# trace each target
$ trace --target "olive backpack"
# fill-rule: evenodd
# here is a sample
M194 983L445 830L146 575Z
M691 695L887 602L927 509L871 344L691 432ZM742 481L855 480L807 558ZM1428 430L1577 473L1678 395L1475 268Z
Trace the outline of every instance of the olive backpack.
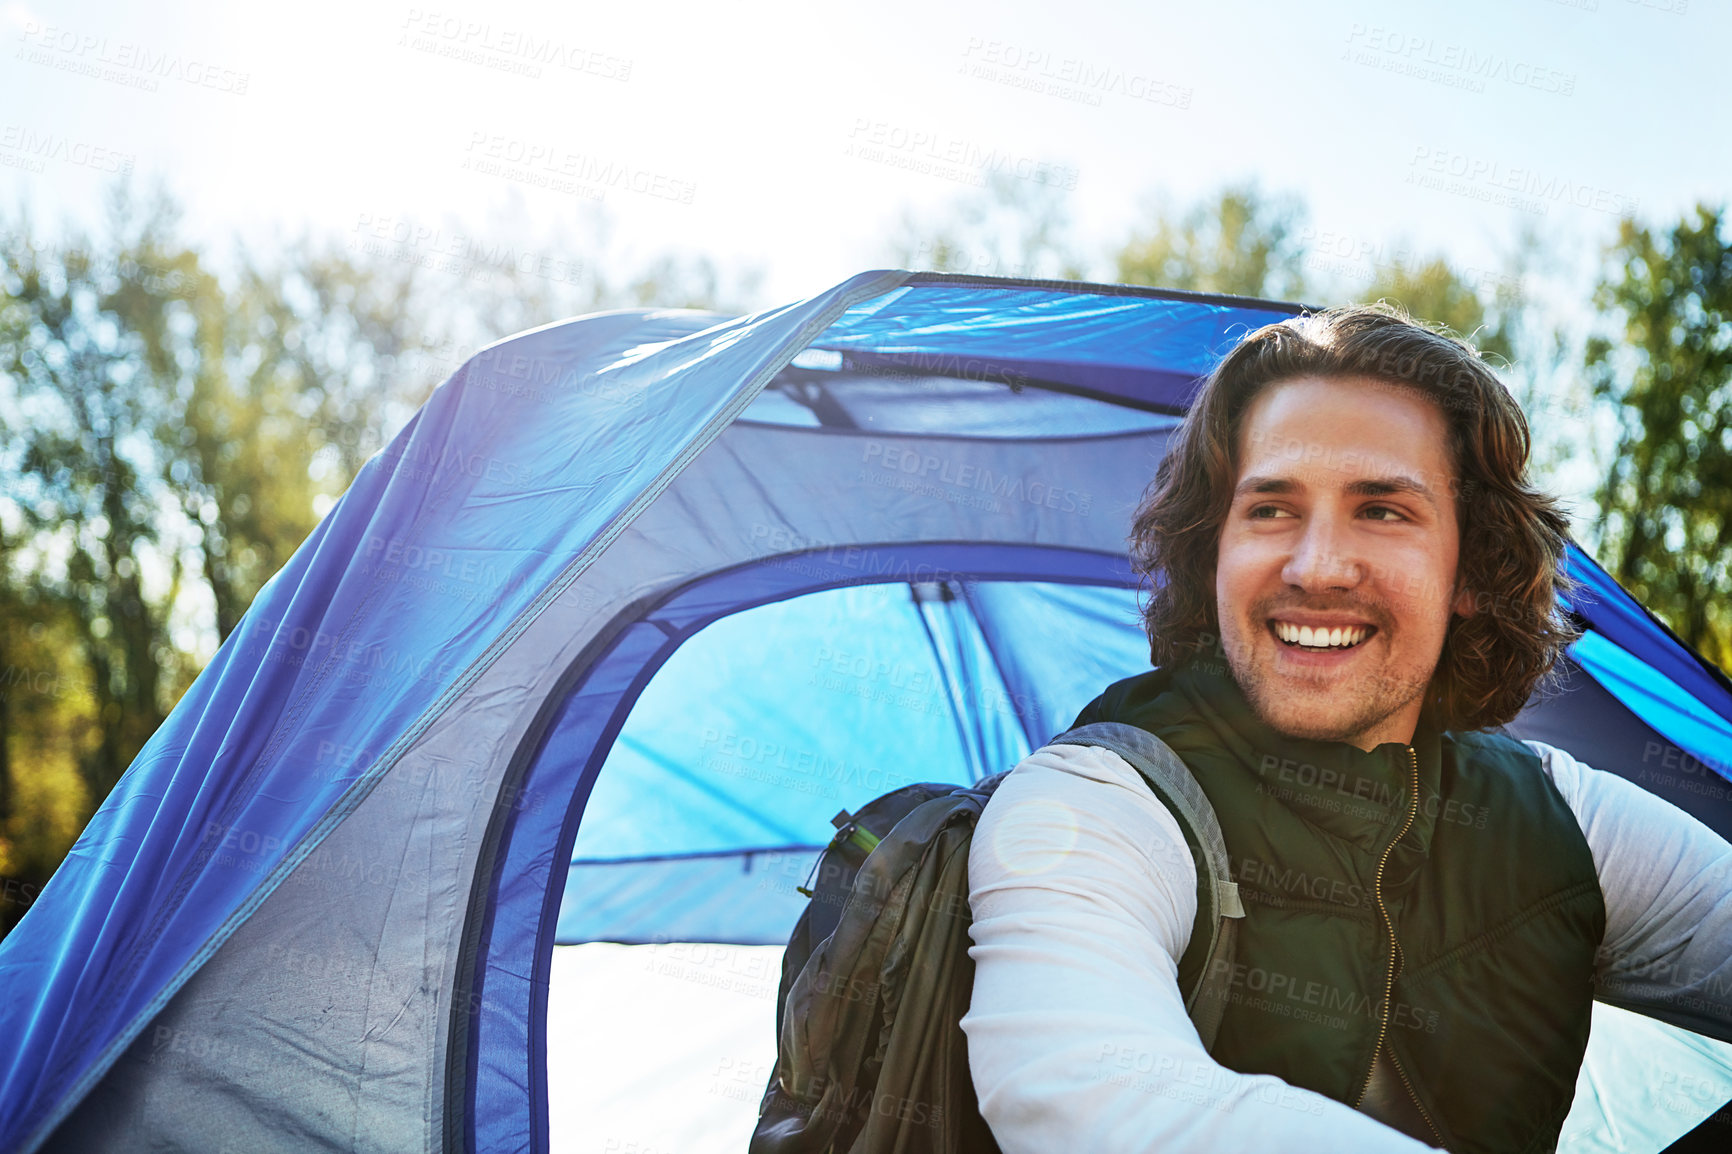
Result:
M1005 772L970 786L926 782L900 788L832 820L839 830L816 862L806 893L810 898L785 951L777 1010L778 1053L748 1154L975 1154L999 1149L977 1107L960 1022L972 994L966 853L977 821ZM1111 749L1132 765L1178 821L1198 870L1198 908L1189 945L1180 960L1178 978L1189 1013L1205 1046L1212 1048L1225 1006L1235 949L1236 920L1244 915L1215 813L1188 768L1162 741L1140 728L1118 723L1094 723L1070 730L1050 742Z

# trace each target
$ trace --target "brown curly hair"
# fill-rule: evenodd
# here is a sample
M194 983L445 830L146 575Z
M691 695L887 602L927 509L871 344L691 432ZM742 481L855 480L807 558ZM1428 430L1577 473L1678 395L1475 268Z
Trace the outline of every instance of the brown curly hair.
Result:
M1558 609L1558 595L1571 591L1561 567L1569 524L1554 499L1528 485L1525 474L1530 448L1529 428L1516 401L1471 345L1417 323L1400 310L1377 304L1304 314L1252 332L1225 357L1205 381L1135 513L1130 540L1133 565L1150 583L1142 615L1155 665L1175 665L1218 645L1214 579L1220 530L1232 503L1240 421L1253 400L1272 384L1304 377L1362 377L1418 393L1438 406L1449 425L1460 535L1459 585L1473 594L1474 612L1452 618L1427 697L1434 716L1445 729L1481 729L1511 721L1578 631Z

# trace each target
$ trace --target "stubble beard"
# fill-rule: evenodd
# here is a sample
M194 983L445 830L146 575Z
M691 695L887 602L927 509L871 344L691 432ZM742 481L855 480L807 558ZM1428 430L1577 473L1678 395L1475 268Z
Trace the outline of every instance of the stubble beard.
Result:
M1275 678L1266 662L1257 661L1258 645L1237 638L1223 644L1228 669L1256 716L1274 731L1296 739L1353 743L1425 695L1435 670L1420 672L1384 668L1358 675L1343 687L1303 678ZM1379 630L1390 628L1387 617L1379 617ZM1265 620L1266 614L1252 619Z
M1340 692L1320 687L1296 690L1291 683L1276 685L1256 663L1236 663L1229 656L1229 669L1258 718L1276 732L1288 737L1319 741L1337 741L1357 744L1361 736L1373 730L1410 704L1415 696L1423 693L1430 679L1417 682L1380 673L1369 685L1361 685L1350 702L1343 702Z

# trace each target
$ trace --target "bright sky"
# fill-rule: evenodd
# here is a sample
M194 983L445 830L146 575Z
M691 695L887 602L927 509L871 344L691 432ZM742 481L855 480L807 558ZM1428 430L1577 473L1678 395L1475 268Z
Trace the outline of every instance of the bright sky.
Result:
M795 299L884 261L904 209L940 213L992 166L1065 188L1082 241L1099 248L1130 230L1153 195L1185 202L1244 177L1308 202L1314 251L1351 264L1439 250L1469 268L1498 269L1525 225L1587 258L1629 206L1656 220L1732 190L1723 53L1732 31L1726 7L1703 0L1484 0L1405 7L1363 2L883 3L867 6L669 2L604 6L484 0L421 4L312 0L286 7L194 0L144 4L106 0L0 0L0 207L30 206L39 224L98 221L101 194L118 168L164 183L188 205L187 232L212 242L317 234L422 236L424 245L486 243L488 228L541 237L580 234L599 203L623 253L700 252L765 269L761 304Z

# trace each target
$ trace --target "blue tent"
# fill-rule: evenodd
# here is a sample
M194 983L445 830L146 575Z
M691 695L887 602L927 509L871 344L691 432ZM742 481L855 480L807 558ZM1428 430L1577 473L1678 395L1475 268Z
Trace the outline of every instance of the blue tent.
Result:
M621 310L549 325L483 349L441 387L279 572L103 805L0 955L0 1151L138 1149L546 1150L548 1108L545 1017L555 941L783 943L830 816L909 780L978 780L1044 742L1104 685L1148 666L1124 544L1130 514L1201 376L1244 332L1297 311L1285 304L1115 287L875 271L792 306L737 319L687 311ZM1570 552L1584 625L1559 692L1536 699L1514 728L1624 774L1731 834L1732 688L1579 552Z

